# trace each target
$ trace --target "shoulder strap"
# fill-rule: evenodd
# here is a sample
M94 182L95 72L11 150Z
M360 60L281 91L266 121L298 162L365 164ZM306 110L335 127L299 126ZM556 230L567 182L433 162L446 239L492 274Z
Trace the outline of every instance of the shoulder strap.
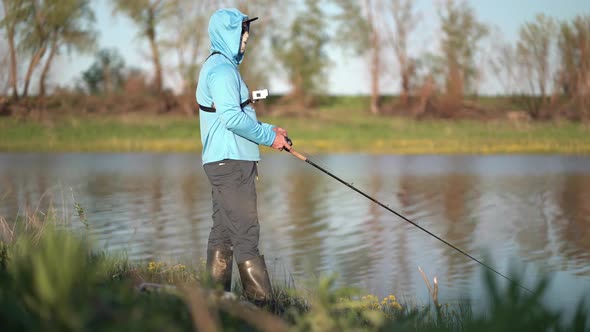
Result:
M202 105L199 104L199 107L202 111L211 113L215 113L217 111L216 110L213 104L211 107L209 107ZM242 109L251 103L251 99L247 99L246 101L240 104L240 106ZM221 52L217 51L215 51L208 56L205 61L206 61L212 56L216 54L220 54L224 56L225 57Z
M209 107L198 104L200 109L206 112L212 113L216 113L214 112L216 111L212 104L212 107ZM206 58L204 62L205 62L211 57L216 54L220 54L222 53L218 51L214 51Z
M217 51L212 52L208 57L207 57L205 61L206 61L212 56L216 54L221 54L221 52Z
M207 57L205 61L206 61L212 56L218 54L222 55L222 56L231 61L227 56L222 53L218 51L215 51L213 52Z

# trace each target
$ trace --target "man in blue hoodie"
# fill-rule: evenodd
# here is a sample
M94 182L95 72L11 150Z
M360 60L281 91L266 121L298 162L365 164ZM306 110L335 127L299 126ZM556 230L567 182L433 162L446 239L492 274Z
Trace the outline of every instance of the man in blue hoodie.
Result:
M213 225L210 232L207 251L207 264L208 272L215 282L223 286L226 291L230 291L233 259L234 253L245 294L251 300L264 302L271 298L272 290L264 259L259 252L259 224L257 214L255 180L257 176L257 163L260 159L259 145L267 145L279 150L289 146L286 139L287 133L284 129L258 121L250 100L250 93L239 72L238 65L242 62L249 36L250 23L258 18L251 19L236 9L222 9L215 12L210 18L208 31L211 42L211 54L201 68L196 94L199 110L202 147L202 164L212 186L213 214Z

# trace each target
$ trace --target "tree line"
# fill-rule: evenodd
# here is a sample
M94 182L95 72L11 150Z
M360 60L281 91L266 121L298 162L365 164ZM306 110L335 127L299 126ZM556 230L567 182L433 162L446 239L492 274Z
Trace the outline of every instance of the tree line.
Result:
M572 113L579 117L588 117L590 102L590 15L581 14L571 20L561 21L540 13L531 21L521 23L516 42L503 41L497 28L480 20L468 2L459 0L446 0L435 5L436 16L435 49L416 51L410 49L420 29L424 29L423 16L413 0L332 0L320 3L312 0L291 0L278 2L270 0L231 1L157 0L109 0L113 16L128 18L135 25L138 38L146 43L152 68L149 73L128 67L117 50L101 49L97 43L97 30L95 14L89 0L2 0L2 15L0 23L6 46L2 58L8 79L6 90L14 100L30 95L30 87L36 79L38 95L46 95L48 77L55 59L60 54L95 53L95 63L80 75L78 89L88 94L101 94L118 92L129 82L136 82L155 94L163 93L166 82L179 87L181 94L193 95L200 65L209 53L207 26L211 13L219 7L232 6L263 19L257 21L242 71L251 86L267 86L270 75L283 74L291 86L290 92L284 97L284 102L305 109L313 105L326 90L326 77L333 62L328 55L328 48L339 48L347 55L366 59L370 88L370 112L377 114L398 109L417 115L434 111L442 114L455 112L463 107L466 96L477 94L482 82L494 80L501 85L504 93L518 99L532 117L542 117L557 110ZM385 103L382 92L391 81L389 77L398 77L400 97L393 106Z

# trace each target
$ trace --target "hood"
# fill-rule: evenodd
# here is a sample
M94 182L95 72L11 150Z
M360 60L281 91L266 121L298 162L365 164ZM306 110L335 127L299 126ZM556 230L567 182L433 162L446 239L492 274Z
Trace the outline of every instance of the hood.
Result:
M242 62L244 54L239 52L240 48L242 26L242 22L248 19L248 16L242 13L238 9L233 8L229 9L222 9L215 12L211 17L209 22L208 31L211 42L211 52L220 52L233 61L235 65L239 65Z

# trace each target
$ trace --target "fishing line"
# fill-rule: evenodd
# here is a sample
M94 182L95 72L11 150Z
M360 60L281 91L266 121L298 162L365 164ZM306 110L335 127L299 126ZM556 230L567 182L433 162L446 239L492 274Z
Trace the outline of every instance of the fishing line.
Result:
M315 163L311 160L298 152L294 151L292 147L284 147L285 150L297 158L307 163L326 174L375 203L409 223L431 236L457 251L467 257L496 274L513 283L523 289L531 293L532 291L519 283L476 258L466 252L440 237L395 211L379 201L338 177L324 168ZM286 138L290 146L292 146L292 141L288 138Z

